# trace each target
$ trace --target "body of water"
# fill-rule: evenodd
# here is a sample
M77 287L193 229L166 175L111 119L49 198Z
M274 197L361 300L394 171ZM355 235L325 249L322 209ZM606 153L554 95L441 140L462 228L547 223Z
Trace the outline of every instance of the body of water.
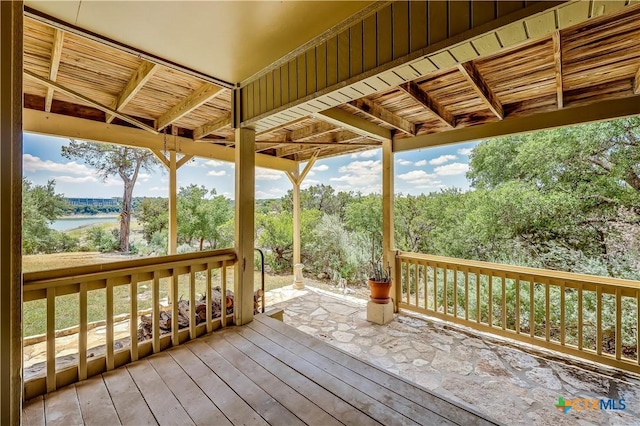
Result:
M60 231L64 231L80 227L100 224L103 223L116 223L118 220L118 216L98 216L94 217L69 217L60 219L53 222L50 226L53 229Z

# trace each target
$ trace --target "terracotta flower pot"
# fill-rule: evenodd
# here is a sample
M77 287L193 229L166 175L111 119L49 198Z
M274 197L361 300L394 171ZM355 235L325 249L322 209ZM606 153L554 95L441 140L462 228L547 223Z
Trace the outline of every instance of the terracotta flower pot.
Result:
M391 287L391 281L380 282L369 279L368 284L371 292L370 298L372 302L380 304L385 304L390 302L390 298L389 295Z

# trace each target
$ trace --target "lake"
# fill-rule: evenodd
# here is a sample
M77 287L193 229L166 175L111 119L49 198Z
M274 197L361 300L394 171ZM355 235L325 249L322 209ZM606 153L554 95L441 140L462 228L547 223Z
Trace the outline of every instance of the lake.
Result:
M105 223L114 223L118 222L118 216L104 216L88 217L68 217L57 220L53 222L50 226L50 228L60 231L64 231L72 229L89 225L95 225Z

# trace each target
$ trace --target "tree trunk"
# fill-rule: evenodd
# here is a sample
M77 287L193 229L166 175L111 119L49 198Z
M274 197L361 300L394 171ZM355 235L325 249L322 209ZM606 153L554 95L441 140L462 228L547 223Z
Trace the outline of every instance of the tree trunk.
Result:
M120 219L120 224L119 243L121 252L129 252L130 223L132 203L132 193L135 186L130 182L125 182L124 187L123 201Z
M203 249L203 247L204 237L200 237L199 246L199 251L202 251Z

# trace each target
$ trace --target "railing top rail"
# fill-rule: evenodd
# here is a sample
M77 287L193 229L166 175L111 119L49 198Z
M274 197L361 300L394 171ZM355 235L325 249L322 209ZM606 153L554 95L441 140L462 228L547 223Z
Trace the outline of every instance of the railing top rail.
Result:
M396 257L400 259L408 259L455 265L477 269L492 270L528 276L534 276L569 281L582 282L610 286L625 287L635 289L640 289L640 282L631 280L574 273L536 268L518 266L455 258L415 253L410 252L396 251Z
M234 248L211 250L193 253L145 258L99 264L73 267L34 272L23 274L24 291L35 290L40 288L47 283L51 284L56 283L63 284L70 280L77 282L102 279L115 273L121 276L133 274L151 269L164 269L198 263L205 263L219 261L233 261L238 260Z

